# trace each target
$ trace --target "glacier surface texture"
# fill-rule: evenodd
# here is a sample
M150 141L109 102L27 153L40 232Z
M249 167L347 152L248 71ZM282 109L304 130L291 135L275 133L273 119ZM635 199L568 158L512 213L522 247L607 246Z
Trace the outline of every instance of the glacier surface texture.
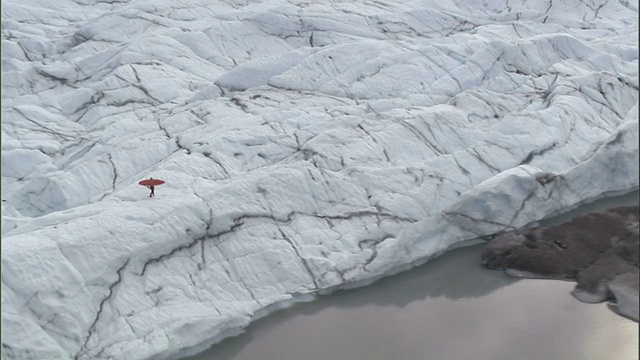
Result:
M172 359L203 349L278 307L346 287L361 285L421 263L463 241L516 229L602 197L638 189L638 1L552 0L338 1L260 0L3 0L2 5L2 359ZM153 198L136 182L149 176L166 180Z

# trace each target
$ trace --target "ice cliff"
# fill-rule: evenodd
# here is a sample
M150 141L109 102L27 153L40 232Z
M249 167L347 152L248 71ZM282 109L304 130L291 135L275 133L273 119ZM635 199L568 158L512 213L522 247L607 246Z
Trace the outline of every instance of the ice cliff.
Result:
M422 262L462 241L517 228L607 195L638 189L638 2L581 0L553 1L407 1L85 0L5 0L2 5L2 359L171 359L204 348L278 306L343 287L362 284ZM136 181L151 176L167 180L152 199Z

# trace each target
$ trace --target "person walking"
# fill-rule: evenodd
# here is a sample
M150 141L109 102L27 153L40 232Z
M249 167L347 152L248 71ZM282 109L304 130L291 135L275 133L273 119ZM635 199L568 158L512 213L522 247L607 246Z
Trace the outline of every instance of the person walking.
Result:
M144 179L139 181L138 184L144 186L150 190L149 197L154 197L155 195L155 187L156 187L165 183L165 181L164 180L151 177L147 178L149 179Z
M151 185L147 187L150 189L150 193L149 197L153 197L155 194L154 189L155 191L155 186ZM151 178L150 176L149 180L153 180L152 176Z

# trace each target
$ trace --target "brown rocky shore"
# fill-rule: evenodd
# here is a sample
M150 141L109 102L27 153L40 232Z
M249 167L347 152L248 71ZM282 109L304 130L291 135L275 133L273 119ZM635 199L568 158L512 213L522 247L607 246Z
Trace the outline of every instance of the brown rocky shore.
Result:
M496 236L485 249L482 255L482 262L488 268L506 270L508 274L519 277L544 278L567 280L575 280L577 284L572 293L578 300L589 303L610 302L609 307L619 315L638 321L639 301L639 283L640 279L639 262L640 239L639 232L639 206L628 206L610 209L601 213L593 213L577 217L559 225L534 228Z

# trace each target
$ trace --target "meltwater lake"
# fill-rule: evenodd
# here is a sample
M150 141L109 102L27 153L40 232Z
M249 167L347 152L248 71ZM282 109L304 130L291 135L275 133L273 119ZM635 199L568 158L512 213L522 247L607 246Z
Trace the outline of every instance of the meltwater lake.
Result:
M603 304L584 304L569 295L575 283L551 280L514 279L500 272L481 267L480 256L485 243L452 250L416 268L384 279L365 287L338 292L307 303L301 303L262 318L246 328L243 334L227 339L204 352L185 359L192 360L321 360L457 359L491 360L502 359L537 360L571 359L610 360L638 360L638 323L616 315ZM568 215L545 222L552 224L577 215L610 207L638 204L638 191L624 196L601 200L573 211Z

